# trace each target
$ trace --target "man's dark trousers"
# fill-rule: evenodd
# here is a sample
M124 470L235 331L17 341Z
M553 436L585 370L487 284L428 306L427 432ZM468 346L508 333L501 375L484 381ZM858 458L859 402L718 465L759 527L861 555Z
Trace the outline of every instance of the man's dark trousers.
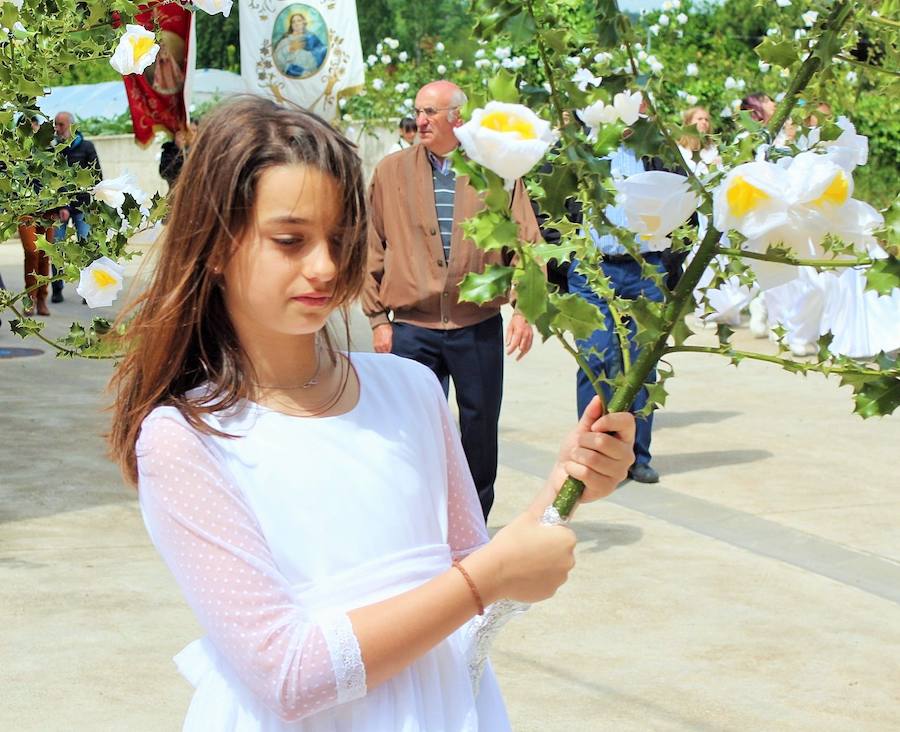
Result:
M611 378L615 377L624 367L620 344L614 329L614 322L608 306L588 285L585 277L577 271L577 261L569 269L569 291L580 296L599 309L606 321L606 330L596 330L589 338L577 343L579 350L588 355L587 361L593 373ZM605 260L601 262L601 267L619 297L635 299L641 296L660 303L664 296L653 280L644 277L639 264L627 256L615 261ZM649 464L651 458L650 449L653 416L652 412L646 416L636 418L636 431L634 447L635 464ZM594 390L587 376L579 369L577 379L577 393L578 413L580 417L595 394ZM666 273L661 254L656 251L643 255L644 260L665 277ZM631 363L636 362L640 352L634 340L635 328L633 321L629 320L629 339ZM636 412L644 408L647 403L649 396L646 388L642 388L631 406L631 411ZM611 396L611 389L603 383L604 399L608 402ZM647 383L656 383L656 369L647 376Z
M503 352L502 319L499 314L480 323L456 329L442 330L425 328L400 322L393 322L392 353L418 361L433 370L447 394L450 377L454 384L459 412L461 437L462 443L486 521L494 499L494 483L496 478L498 455L498 425L502 395L503 371Z

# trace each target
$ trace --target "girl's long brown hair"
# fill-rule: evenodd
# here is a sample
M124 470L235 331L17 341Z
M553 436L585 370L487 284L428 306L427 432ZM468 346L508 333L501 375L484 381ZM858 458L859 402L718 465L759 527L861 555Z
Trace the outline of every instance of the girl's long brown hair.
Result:
M711 143L711 137L707 134L700 135L686 133L676 141L679 145L694 152L697 152L706 147ZM690 126L694 115L701 111L709 113L704 107L694 106L684 111L682 115L682 122L684 126Z
M111 452L130 484L138 482L135 447L143 419L158 405L175 405L193 428L207 434L221 434L202 420L204 414L228 408L249 396L245 357L228 314L219 285L220 272L252 224L255 196L261 173L277 165L310 165L334 177L340 190L343 225L331 251L338 272L333 295L346 320L348 304L359 294L364 276L367 225L364 184L360 161L354 146L319 117L293 106L281 106L260 97L242 96L215 109L203 121L172 193L169 217L160 241L158 259L148 289L126 308L118 320L129 325L122 342L126 354L109 383L115 398L109 443ZM185 393L204 383L212 390L192 400Z

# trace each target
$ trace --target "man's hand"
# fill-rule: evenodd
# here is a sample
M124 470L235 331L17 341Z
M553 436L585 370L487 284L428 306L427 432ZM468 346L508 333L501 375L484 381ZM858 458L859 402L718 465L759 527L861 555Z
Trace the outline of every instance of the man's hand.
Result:
M515 311L507 328L506 337L506 354L511 356L517 349L519 352L516 359L518 361L528 353L533 343L533 331L532 327L520 313Z
M392 325L389 323L376 326L373 330L373 344L375 352L380 353L390 353L392 348Z
M70 211L66 207L59 209L59 218L62 223L67 223L70 219Z

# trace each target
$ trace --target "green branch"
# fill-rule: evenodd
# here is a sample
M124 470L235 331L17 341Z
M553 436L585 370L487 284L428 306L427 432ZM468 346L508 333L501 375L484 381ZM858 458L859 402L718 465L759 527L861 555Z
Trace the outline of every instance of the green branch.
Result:
M755 252L734 248L716 247L716 253L732 256L795 266L808 266L820 269L863 266L875 264L875 259L852 260L802 259L785 257L771 254Z
M869 70L894 76L900 77L900 71L890 69L861 61L845 55L839 54L836 58L851 65Z
M682 352L689 353L707 353L719 355L731 358L746 359L766 362L790 368L821 373L825 375L838 374L851 374L867 376L900 376L900 369L878 370L853 367L849 368L828 366L828 364L800 362L795 360L748 351L736 350L725 347L712 347L681 345L667 347L665 353L672 353Z
M556 112L559 128L562 129L565 125L563 115L564 108L559 98L559 93L556 87L555 81L551 65L548 58L546 46L541 35L540 28L534 9L533 0L526 0L526 8L535 26L538 51L548 83L551 89L550 93L552 105Z

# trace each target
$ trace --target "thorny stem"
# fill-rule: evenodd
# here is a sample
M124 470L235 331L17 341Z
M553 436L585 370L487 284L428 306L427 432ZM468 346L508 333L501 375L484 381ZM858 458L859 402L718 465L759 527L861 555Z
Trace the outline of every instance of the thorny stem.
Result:
M77 356L83 358L98 360L107 360L120 358L120 355L113 355L105 356L86 354L80 353L74 350L63 347L56 342L48 338L38 331L29 333L29 335L36 337L48 345L60 352L73 357ZM8 303L7 307L15 314L17 318L22 319L26 317L23 312L20 312L12 303Z
M727 357L762 361L788 367L796 367L804 371L814 371L822 373L826 376L832 374L853 374L877 376L891 375L896 372L900 374L899 370L882 370L834 367L819 363L808 363L749 351L735 350L725 347L710 347L681 345L667 347L666 353L684 352L691 353L707 353L721 355Z
M900 71L898 71L858 60L842 54L837 56L838 59L854 66L877 72L900 77Z
M876 260L871 259L855 260L797 259L731 248L717 247L716 253L732 256L797 266L807 266L817 268L837 268L863 266L874 264Z

